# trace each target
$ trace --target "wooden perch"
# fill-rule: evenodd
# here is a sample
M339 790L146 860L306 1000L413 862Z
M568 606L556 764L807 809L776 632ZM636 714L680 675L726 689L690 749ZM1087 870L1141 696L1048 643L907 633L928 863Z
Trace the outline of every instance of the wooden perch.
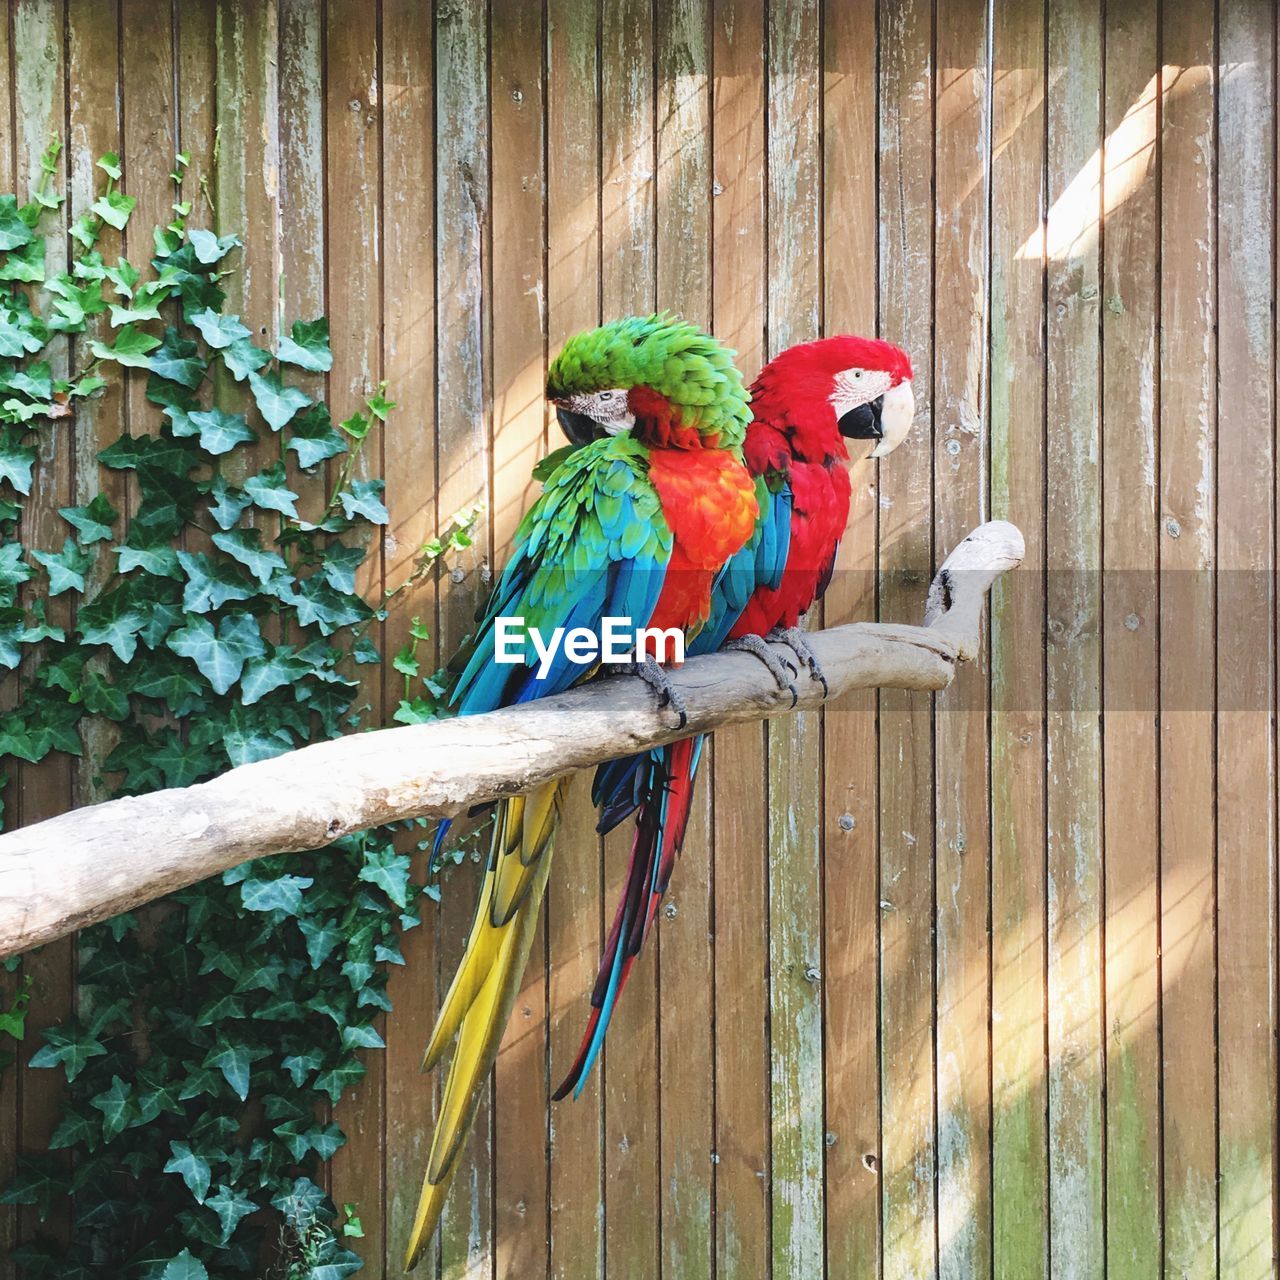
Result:
M363 733L324 742L232 770L206 783L104 802L0 836L0 955L16 954L255 858L324 846L339 836L399 819L457 814L478 802L522 791L566 773L720 726L786 714L792 703L758 660L742 652L691 658L671 679L687 704L688 724L682 733L645 684L629 676L601 680L562 695L493 713ZM1020 563L1025 549L1020 531L1006 522L989 522L971 533L948 557L929 589L924 627L856 622L808 636L829 680L830 697L869 686L938 691L951 683L957 663L977 654L984 599L996 577ZM820 685L802 676L798 706L813 707L824 701Z

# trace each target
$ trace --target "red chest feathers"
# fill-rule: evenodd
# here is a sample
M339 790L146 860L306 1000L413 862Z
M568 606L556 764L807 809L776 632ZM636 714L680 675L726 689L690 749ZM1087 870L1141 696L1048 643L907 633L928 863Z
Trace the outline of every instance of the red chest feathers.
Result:
M848 520L851 495L851 480L844 465L833 466L795 460L790 464L790 482L793 494L793 515L787 561L783 581L777 590L758 589L731 633L735 637L747 634L767 634L773 627L794 627L827 585L835 555Z
M745 468L727 451L716 449L662 449L651 453L649 475L661 499L663 511L673 536L673 548L662 591L651 622L653 626L692 628L702 625L709 611L713 578L727 559L746 543L754 528L758 510L753 483Z

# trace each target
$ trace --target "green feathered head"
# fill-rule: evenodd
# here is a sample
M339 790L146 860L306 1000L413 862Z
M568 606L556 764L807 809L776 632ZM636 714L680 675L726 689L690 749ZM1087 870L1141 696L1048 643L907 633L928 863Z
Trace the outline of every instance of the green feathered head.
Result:
M707 334L667 312L646 317L629 316L572 337L552 363L548 373L547 396L556 406L562 428L573 443L580 444L601 436L630 432L647 443L659 445L703 444L734 448L741 447L750 418L747 392L732 359L733 353Z

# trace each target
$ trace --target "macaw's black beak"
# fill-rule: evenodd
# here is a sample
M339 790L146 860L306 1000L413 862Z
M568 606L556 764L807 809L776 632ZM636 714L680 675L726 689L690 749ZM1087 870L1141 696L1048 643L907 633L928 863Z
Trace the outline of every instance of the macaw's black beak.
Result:
M587 415L577 413L562 406L557 406L556 415L562 430L571 443L577 446L582 446L597 438L602 432L600 424Z
M883 434L881 422L885 397L881 395L872 401L863 404L845 414L839 419L838 426L840 434L850 439L870 439L879 440Z

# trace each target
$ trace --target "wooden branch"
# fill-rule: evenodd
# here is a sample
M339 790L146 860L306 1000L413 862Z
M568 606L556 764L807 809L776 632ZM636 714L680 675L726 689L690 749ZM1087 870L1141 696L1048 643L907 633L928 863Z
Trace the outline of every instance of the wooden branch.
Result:
M256 857L321 847L340 836L402 818L456 815L476 803L529 789L547 780L694 733L790 712L791 700L753 656L732 652L691 659L671 677L687 706L688 724L682 733L645 684L632 677L612 677L543 701L482 715L362 733L309 746L263 762L242 766L205 783L100 803L0 836L0 955L14 954L127 910ZM976 655L985 596L997 576L1021 562L1024 542L1017 528L1004 522L991 522L974 531L947 558L928 592L925 627L856 623L809 635L830 684L830 697L869 686L938 691L951 683L957 663ZM811 707L823 702L820 685L802 678L798 706Z

